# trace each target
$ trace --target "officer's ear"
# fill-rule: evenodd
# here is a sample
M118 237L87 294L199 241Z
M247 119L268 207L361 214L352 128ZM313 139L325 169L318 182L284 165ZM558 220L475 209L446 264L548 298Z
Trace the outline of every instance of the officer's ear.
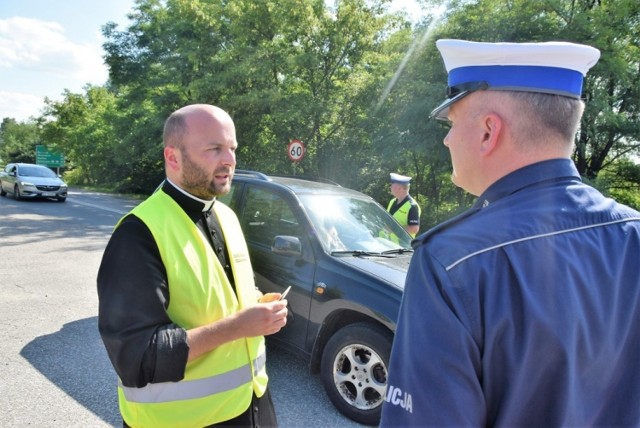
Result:
M484 133L481 142L480 151L483 156L489 155L498 147L499 139L503 130L504 122L501 116L496 113L487 113L482 120L482 124Z

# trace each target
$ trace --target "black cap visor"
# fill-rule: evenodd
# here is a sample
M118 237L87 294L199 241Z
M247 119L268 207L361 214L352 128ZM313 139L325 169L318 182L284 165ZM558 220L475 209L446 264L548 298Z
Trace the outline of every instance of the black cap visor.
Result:
M459 85L447 87L447 96L449 97L430 113L430 118L446 121L448 116L448 112L451 105L473 92L479 90L484 90L489 87L488 83L484 81L478 82L471 82Z

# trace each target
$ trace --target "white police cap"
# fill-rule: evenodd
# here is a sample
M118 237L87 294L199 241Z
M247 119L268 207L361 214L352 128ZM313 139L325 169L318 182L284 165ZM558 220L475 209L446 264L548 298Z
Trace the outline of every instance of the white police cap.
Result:
M405 176L395 173L390 173L390 182L393 183L405 184L409 184L411 180L411 177Z
M475 90L502 90L536 92L561 95L579 99L582 92L583 79L589 69L596 64L600 56L600 51L590 46L565 42L521 43L488 43L449 39L437 40L436 45L442 56L448 75L447 99L430 114L432 118L445 119L452 104Z

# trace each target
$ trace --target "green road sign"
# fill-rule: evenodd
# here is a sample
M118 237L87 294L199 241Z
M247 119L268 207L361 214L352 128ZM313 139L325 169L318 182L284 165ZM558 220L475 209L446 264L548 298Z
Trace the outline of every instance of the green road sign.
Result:
M64 155L56 152L52 152L48 150L46 146L40 145L36 145L36 164L44 165L50 167L60 167L64 166L65 160Z

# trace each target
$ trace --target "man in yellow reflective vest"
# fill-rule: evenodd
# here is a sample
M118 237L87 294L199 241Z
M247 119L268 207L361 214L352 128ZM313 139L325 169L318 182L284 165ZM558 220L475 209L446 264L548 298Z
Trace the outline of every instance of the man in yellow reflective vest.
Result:
M421 210L419 206L409 193L411 177L406 176L395 173L390 173L390 188L391 192L394 197L388 204L387 210L405 229L412 237L415 237L419 230Z
M202 427L217 424L248 426L274 426L278 423L267 384L264 336L276 333L286 324L287 300L258 303L248 251L237 217L228 207L216 200L216 196L228 193L235 168L237 143L234 124L230 116L220 108L209 105L190 105L177 110L167 120L164 127L164 155L166 180L158 190L119 221L105 250L97 278L99 305L99 331L118 377L118 400L125 427Z

